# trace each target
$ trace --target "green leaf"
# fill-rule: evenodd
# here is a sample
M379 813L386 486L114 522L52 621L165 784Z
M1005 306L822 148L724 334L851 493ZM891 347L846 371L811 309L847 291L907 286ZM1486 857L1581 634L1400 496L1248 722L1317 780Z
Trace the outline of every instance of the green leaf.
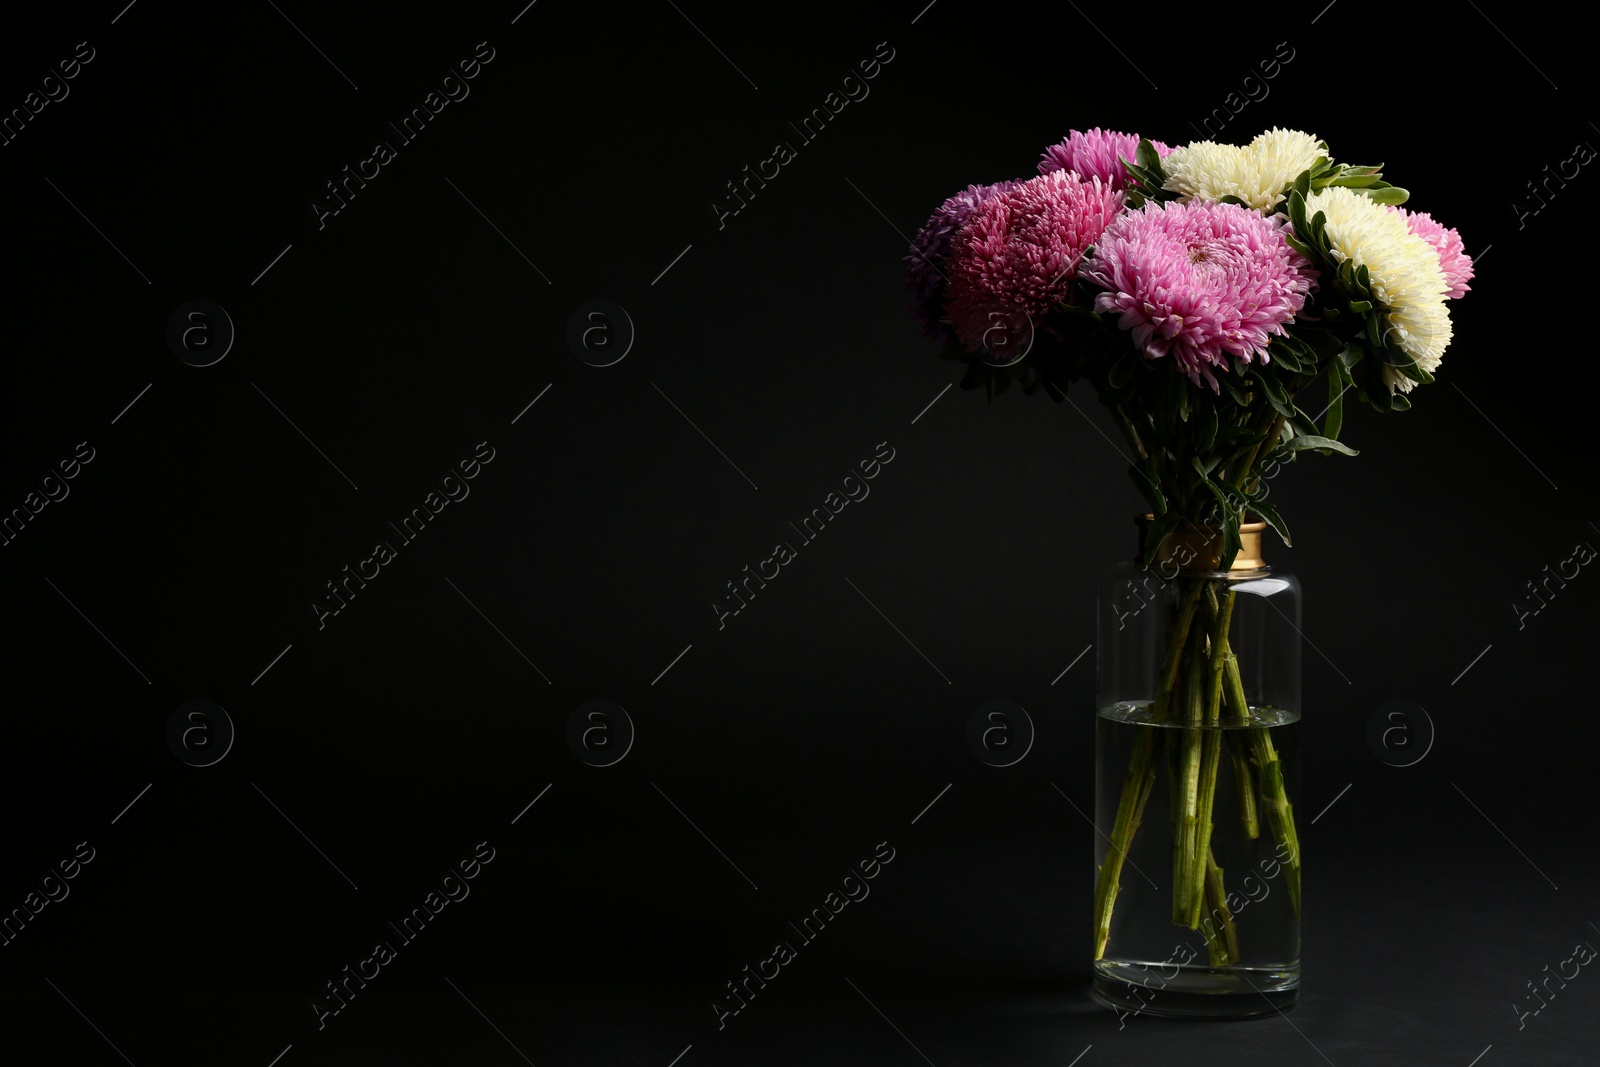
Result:
M1276 344L1269 352L1269 359L1283 371L1290 374L1300 373L1303 368L1291 346L1284 344Z
M1160 174L1163 170L1160 156L1152 141L1147 138L1141 138L1136 151L1138 165L1151 173Z
M1245 393L1241 390L1237 380L1238 376L1237 372L1222 373L1218 378L1219 383L1226 394L1240 407L1249 407L1249 402Z
M1165 498L1147 471L1142 469L1138 464L1127 469L1138 490L1150 506L1153 514L1162 515L1168 510Z
M1286 451L1295 452L1307 449L1325 449L1351 456L1359 455L1358 451L1331 438L1313 435L1297 435L1285 443L1283 447Z
M1158 470L1158 456L1152 453L1140 462L1141 469L1148 484L1153 487L1155 492L1160 496L1159 484L1160 480L1160 474ZM1167 504L1163 495L1160 500L1161 506L1157 510L1158 514L1167 511ZM1149 428L1142 428L1141 433L1149 440Z
M1201 483L1214 497L1221 515L1224 519L1230 514L1232 507L1230 499L1222 492L1217 483L1208 477L1208 473L1198 457L1190 457L1195 470L1201 474Z
M1312 420L1301 410L1296 406L1293 414L1287 421L1294 429L1298 435L1305 435L1314 436L1318 434L1318 428Z
M1328 181L1327 185L1357 188L1368 186L1379 180L1376 174L1354 174L1348 171Z
M1405 203L1409 198L1408 190L1395 186L1387 186L1381 188L1373 187L1360 191L1364 192L1372 202L1388 205L1397 205Z
M1292 541L1285 522L1275 506L1268 504L1261 500L1252 501L1251 510L1277 532L1286 546L1292 547Z
M1411 406L1410 402L1405 393L1396 392L1391 397L1391 406L1393 410L1402 411L1409 410Z
M1147 530L1142 562L1147 565L1154 561L1156 552L1165 536L1187 521L1184 516L1172 511L1159 514Z
M1254 376L1256 381L1260 382L1272 408L1278 413L1288 418L1292 417L1295 410L1282 384L1272 372L1258 371Z
M1363 382L1362 397L1375 411L1386 412L1392 409L1394 393L1384 379L1382 362L1378 352L1374 352L1374 358L1366 361L1361 368Z
M1226 480L1217 479L1213 481L1221 492L1229 498L1233 507L1241 510L1247 507L1251 501L1245 492Z
M1287 199L1289 216L1296 235L1308 240L1311 236L1310 227L1306 217L1306 206L1305 197L1298 186L1298 179Z
M1323 435L1336 441L1342 428L1343 410L1342 398L1346 387L1342 364L1336 359L1328 363L1329 404L1327 408Z
M1159 157L1153 146L1147 141L1142 141L1136 153L1136 161L1130 161L1119 156L1119 163L1136 179L1137 185L1129 192L1139 192L1139 186L1143 186L1143 192L1148 198L1165 199L1175 198L1177 194L1164 191L1163 187L1166 179Z
M1376 352L1381 352L1384 348L1384 341L1381 331L1381 316L1376 314L1369 314L1366 318L1366 336L1370 348Z
M1397 346L1385 345L1382 350L1384 362L1399 373L1415 381L1432 383L1432 377L1419 366L1413 357Z
M1200 409L1199 428L1199 447L1202 453L1210 453L1214 448L1219 428L1219 421L1214 404L1210 402L1203 402Z
M1146 169L1119 157L1119 160L1132 177L1136 179L1138 183L1153 191L1154 189L1159 188L1159 184L1154 184L1154 175Z
M1220 466L1224 471L1233 471L1237 463L1251 455L1264 439L1264 434L1251 433L1249 437L1232 453L1225 460ZM1271 452L1270 448L1267 453L1262 454L1264 459Z
M1225 571L1229 569L1241 546L1240 529L1240 514L1234 510L1224 513L1223 520L1223 555L1218 568Z
M1338 352L1343 346L1344 342L1331 330L1306 326L1298 326L1293 329L1295 337L1322 358L1330 357Z

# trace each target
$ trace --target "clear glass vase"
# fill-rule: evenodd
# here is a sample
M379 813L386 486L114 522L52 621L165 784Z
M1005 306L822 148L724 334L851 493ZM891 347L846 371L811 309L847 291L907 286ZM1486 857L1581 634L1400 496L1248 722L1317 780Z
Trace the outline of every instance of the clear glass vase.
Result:
M1150 565L1127 561L1105 573L1098 596L1094 997L1120 1013L1236 1020L1288 1010L1296 1001L1300 970L1301 865L1296 823L1300 705L1300 588L1292 574L1267 565L1261 555L1263 523L1246 523L1231 568L1220 571L1221 535L1210 527L1190 527L1164 537ZM1141 518L1141 542L1151 517Z

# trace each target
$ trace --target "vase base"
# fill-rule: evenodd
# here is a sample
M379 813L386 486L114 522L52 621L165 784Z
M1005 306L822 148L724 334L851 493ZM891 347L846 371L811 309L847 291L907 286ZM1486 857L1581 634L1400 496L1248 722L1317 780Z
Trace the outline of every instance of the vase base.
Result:
M1144 965L1123 961L1097 960L1091 994L1097 1002L1120 1013L1161 1017L1216 1020L1239 1020L1281 1014L1294 1008L1298 994L1298 975L1294 970L1262 968L1222 968L1179 966L1174 977L1152 975L1151 967L1173 969L1171 964Z

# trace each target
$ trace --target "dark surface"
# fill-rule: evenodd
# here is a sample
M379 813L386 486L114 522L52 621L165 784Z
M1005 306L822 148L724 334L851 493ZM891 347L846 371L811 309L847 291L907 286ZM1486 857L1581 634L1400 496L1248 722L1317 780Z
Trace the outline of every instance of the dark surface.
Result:
M4 909L85 840L96 857L0 954L0 1050L7 1063L328 1063L673 1063L992 1064L1593 1064L1600 982L1585 971L1518 1029L1528 985L1599 935L1591 573L1586 568L1520 624L1511 602L1582 542L1600 543L1586 403L1589 168L1519 221L1519 187L1600 137L1582 109L1593 59L1578 34L1472 4L1448 16L1345 2L1219 33L1221 14L1043 5L996 10L960 0L895 7L533 4L402 9L111 1L7 18L1 91L10 108L83 39L96 56L0 153L7 226L6 509L83 440L95 457L0 553L7 604ZM965 183L1028 176L1041 149L1075 126L1133 129L1173 143L1286 39L1296 56L1220 136L1240 142L1272 124L1316 131L1343 160L1379 163L1482 258L1441 375L1406 415L1348 417L1359 460L1312 457L1273 485L1297 541L1267 551L1305 583L1305 938L1303 998L1288 1017L1210 1025L1115 1017L1087 999L1093 830L1076 811L1093 808L1093 656L1093 596L1098 573L1133 550L1134 494L1097 403L941 391L959 375L907 321L901 255L929 210ZM896 850L871 889L722 1030L708 1002L881 841ZM321 1031L307 1003L482 840L496 855L457 901ZM711 604L882 441L894 454L870 488L721 631ZM323 229L309 202L485 39L495 59ZM469 489L320 629L312 602L482 440L495 452ZM895 58L740 214L719 221L712 202L884 40ZM1023 762L996 770L967 749L967 715L996 696L1027 707L1039 734ZM163 334L174 308L196 298L224 306L238 331L227 358L201 369L176 359ZM625 707L638 733L625 759L602 769L580 763L565 738L572 710L595 698ZM639 336L614 367L580 363L565 340L572 310L595 298L625 307ZM193 698L224 706L238 734L221 762L186 767L166 743L168 717ZM1366 741L1369 716L1391 699L1426 707L1438 734L1415 766L1387 767Z

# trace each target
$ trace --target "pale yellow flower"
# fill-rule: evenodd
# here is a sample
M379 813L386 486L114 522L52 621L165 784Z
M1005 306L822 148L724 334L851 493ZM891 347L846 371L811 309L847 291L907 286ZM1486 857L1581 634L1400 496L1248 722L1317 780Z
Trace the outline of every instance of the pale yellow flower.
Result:
M1311 134L1275 128L1260 135L1247 145L1237 146L1201 141L1173 150L1162 162L1167 179L1163 188L1180 193L1183 200L1219 201L1223 196L1234 196L1253 209L1269 213L1283 201L1285 187L1327 153L1323 142Z
M1411 232L1402 213L1391 211L1356 191L1341 187L1331 187L1311 193L1306 202L1308 220L1320 211L1326 215L1325 232L1334 260L1368 268L1372 294L1382 306L1386 338L1430 374L1436 370L1453 333L1446 301L1448 284L1437 254L1425 239ZM1383 372L1392 389L1409 392L1416 383L1391 366Z

